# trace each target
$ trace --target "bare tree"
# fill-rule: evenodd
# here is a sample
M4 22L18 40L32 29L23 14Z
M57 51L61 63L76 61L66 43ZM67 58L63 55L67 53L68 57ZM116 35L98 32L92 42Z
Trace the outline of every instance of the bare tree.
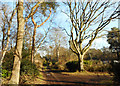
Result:
M120 5L116 5L116 2L111 2L111 0L103 1L102 2L99 0L91 1L87 1L81 0L78 2L75 0L74 1L74 2L69 1L66 3L64 3L68 6L69 10L69 13L71 14L66 13L69 18L70 18L71 26L72 26L70 31L70 38L69 45L70 43L70 48L78 57L79 67L79 71L80 71L84 70L83 63L84 56L91 46L94 40L103 36L104 34L101 33L105 27L106 26L114 19L118 18L119 14L120 16L118 9Z
M13 17L15 16L16 12L16 8L14 9L9 19L9 16L8 18L7 7L5 5L4 3L2 8L4 9L2 9L4 17L3 15L2 20L3 24L2 29L3 34L2 45L2 55L0 64L2 64L3 60L8 48L10 37L10 31L12 23ZM7 38L6 39L6 37L7 37Z
M30 17L36 13L36 11L34 11L39 5L39 4L43 3L44 0L40 0L42 1L35 3L37 4L33 6L30 13L29 14L25 19L23 15L23 9L24 11L23 7L24 9L23 4L23 0L18 0L17 11L17 25L18 23L17 30L17 35L16 44L15 53L14 57L15 55L14 62L12 73L11 80L10 78L9 84L19 84L20 70L20 65L22 57L21 53L22 54L23 41L24 29L25 22L27 22Z
M35 51L35 42L36 30L37 28L42 26L50 17L51 13L51 8L48 10L50 11L49 15L45 21L38 25L37 24L34 19L32 15L32 21L34 25L33 35L32 40L32 46L31 59L32 63L33 63ZM47 33L45 33L45 35L42 41L41 41L39 46L40 46L46 37L47 35ZM36 11L37 11L37 10L36 9Z
M49 31L49 36L48 34L49 38L49 43L50 45L50 41L52 45L50 46L54 47L55 51L54 54L57 58L58 61L60 54L60 47L65 47L67 43L66 44L67 39L65 33L61 30L63 29L58 28L54 28Z

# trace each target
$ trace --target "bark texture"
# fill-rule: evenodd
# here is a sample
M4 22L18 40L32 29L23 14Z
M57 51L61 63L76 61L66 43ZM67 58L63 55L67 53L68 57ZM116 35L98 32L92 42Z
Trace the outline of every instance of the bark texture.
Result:
M82 55L78 54L78 68L79 72L82 71L84 71L84 62L83 64L84 60L83 57L84 59L84 55Z
M24 27L25 21L24 23L23 12L23 0L18 0L17 16L18 21L17 19L18 26L17 31L17 35L16 46L15 53L14 57L15 55L14 62L12 73L11 80L10 78L9 84L19 84L20 70L20 64L22 57L21 53L22 54L23 41Z
M37 27L34 28L32 43L32 49L31 56L32 64L34 62L34 58L35 48L35 41L36 31Z

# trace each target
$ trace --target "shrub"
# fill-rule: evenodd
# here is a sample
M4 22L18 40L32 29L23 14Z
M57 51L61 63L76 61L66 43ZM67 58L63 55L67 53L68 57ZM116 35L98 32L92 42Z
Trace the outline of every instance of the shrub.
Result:
M36 65L31 62L30 60L26 59L22 59L21 66L21 75L33 75L31 76L35 75L35 76L39 74L39 70L37 69Z
M84 69L91 72L107 72L109 67L109 64L103 64L101 61L97 60L84 60ZM67 62L66 65L67 69L72 72L76 72L78 69L78 61L69 61L71 62Z
M12 51L8 52L7 52L4 58L2 65L2 69L4 69L8 71L12 71L14 59L14 56Z
M2 77L6 78L11 76L12 72L11 72L13 68L14 55L13 54L12 50L8 52L7 51L2 64Z
M65 65L58 65L58 69L66 71L66 69Z
M43 64L43 66L49 66L49 62L48 61L44 61Z
M58 64L55 64L51 67L54 69L58 69L58 67L59 69Z
M87 65L92 65L93 61L88 60L84 60L84 64Z
M86 60L88 61L84 61L84 66L85 70L92 72L107 72L109 67L109 64L104 64L100 61L98 60L94 60L90 61L92 60Z
M7 78L5 77L10 77L11 73L11 72L5 69L2 69L2 77Z
M71 62L67 62L66 65L67 69L72 72L76 72L78 69L78 61L69 61Z
M39 75L39 71L36 66L36 65L32 63L29 57L30 53L31 52L26 51L28 50L23 49L22 58L23 56L21 63L20 76L21 74L20 79L20 84L22 81L22 83L29 79L33 79L33 77ZM5 80L8 79L6 80L10 79L10 77L12 73L13 66L14 60L14 55L13 50L9 50L11 51L6 52L6 54L3 61L2 66L2 75L3 79L6 79L4 80L6 84L6 82Z
M112 62L110 64L109 73L113 73L114 75L113 81L114 80L116 82L120 83L120 63L116 63Z

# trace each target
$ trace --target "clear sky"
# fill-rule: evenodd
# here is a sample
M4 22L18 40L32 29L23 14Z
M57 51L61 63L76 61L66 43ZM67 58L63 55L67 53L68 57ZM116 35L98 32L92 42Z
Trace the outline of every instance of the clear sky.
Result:
M68 32L68 34L70 30L69 23L69 18L61 11L65 11L66 9L66 7L62 5L63 6L58 7L57 10L56 14L51 16L55 19L54 20L55 24L51 25L54 27L58 27L58 26L66 28L66 29ZM106 40L108 39L105 38L99 38L101 39L96 39L94 42L92 47L99 49L100 49L105 46L106 47L107 46L108 48L109 45ZM113 27L118 27L118 20L114 21L113 21L106 27L104 28L108 30L109 30ZM49 20L46 24L41 27L42 28L48 28L49 26L48 22L49 24ZM12 4L8 4L12 7L15 7L12 5L16 5L14 3L10 3ZM9 0L6 0L7 3ZM12 0L14 1L16 0Z
M66 16L67 15L62 12L63 10L65 13L66 7L62 6L61 6L57 9L58 13L57 12L58 16L57 14L55 21L59 27L60 26L66 28L68 32L70 31L69 28L70 30L69 23L69 18ZM92 47L99 49L103 48L105 45L105 47L109 47L109 44L107 42L107 38L98 38L100 39L96 39L94 42ZM104 28L104 29L109 31L109 29L110 31L112 27L118 27L118 20L114 20L116 21L112 21L109 25ZM107 33L106 31L105 33ZM61 12L61 10L62 10L62 11Z

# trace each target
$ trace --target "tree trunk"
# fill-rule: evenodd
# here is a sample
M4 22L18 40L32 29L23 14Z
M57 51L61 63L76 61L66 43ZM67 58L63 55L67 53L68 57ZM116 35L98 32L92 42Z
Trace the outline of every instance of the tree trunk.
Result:
M5 36L5 23L4 21L3 30L2 28L3 34L2 45L2 53L3 55L4 48Z
M1 65L5 56L5 54L6 54L9 43L10 35L10 28L9 26L7 34L8 38L7 36L7 41L6 46L4 46L5 42L4 44L5 41L3 36L2 48L2 56L0 64ZM3 32L3 34L4 34L4 33Z
M0 59L1 63L0 61L0 67L2 65L4 53L4 48L5 36L5 21L4 23L3 30L2 28L3 33L2 46L2 57Z
M21 53L22 54L23 41L24 27L25 22L23 16L23 0L18 0L17 16L17 21L18 25L17 32L17 37L16 44L15 53L14 57L15 55L14 62L12 73L11 80L10 78L9 84L19 84L20 70L20 65L22 57Z
M120 60L119 51L117 49L117 56L118 60Z
M78 68L79 72L82 71L84 71L84 66L83 59L84 55L80 55L79 53L78 58Z
M78 55L78 67L79 73L81 70L81 68L80 61L81 63L80 59L80 55Z
M34 62L34 58L35 50L35 39L36 31L37 27L35 26L33 34L32 45L31 58L32 64Z
M84 71L84 61L83 63L84 58L83 60L84 55L81 55L80 60L81 58L81 63L80 61L81 67L81 71Z

